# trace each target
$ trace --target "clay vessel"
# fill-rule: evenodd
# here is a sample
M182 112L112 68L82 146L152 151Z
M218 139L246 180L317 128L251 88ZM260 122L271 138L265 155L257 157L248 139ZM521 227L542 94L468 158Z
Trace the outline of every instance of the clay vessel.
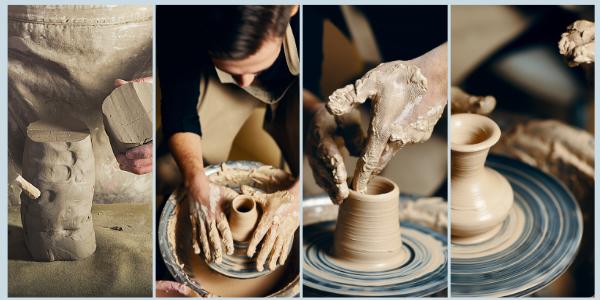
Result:
M235 198L232 202L228 220L234 242L242 242L249 241L257 224L258 218L257 206L255 201L251 196L241 195Z
M400 266L406 261L408 254L403 251L399 218L399 187L387 178L376 176L369 181L366 194L362 194L351 190L347 199L340 205L334 237L333 258L343 267L354 270L367 271L380 271L392 269Z
M469 244L484 241L497 233L508 214L513 204L513 191L507 180L495 170L485 167L485 162L490 148L498 142L501 134L500 129L494 121L484 116L473 114L454 114L451 118L451 223L452 243L458 243Z
M64 119L59 121L38 121L30 124L27 128L27 137L23 159L23 177L40 189L41 195L38 199L32 200L24 194L21 195L21 214L26 246L34 259L43 261L66 260L80 260L94 253L96 244L91 212L95 181L95 164L89 131L86 126L78 121Z

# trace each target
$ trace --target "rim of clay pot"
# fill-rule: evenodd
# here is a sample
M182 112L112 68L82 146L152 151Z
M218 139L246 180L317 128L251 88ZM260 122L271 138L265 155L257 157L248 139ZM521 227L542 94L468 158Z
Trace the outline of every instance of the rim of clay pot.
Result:
M501 135L500 127L491 119L482 115L467 113L463 113L461 114L455 114L451 116L451 150L461 152L473 152L488 149L497 143ZM463 141L458 142L456 139L460 136L456 132L470 130L472 132L466 132L469 136Z
M369 182L367 188L367 194L362 194L357 191L350 189L349 192L349 197L352 197L354 199L359 199L362 201L378 201L387 200L390 194L399 193L399 188L394 182L389 179L385 177L379 176L374 176ZM375 194L369 193L369 189L373 184L379 184L386 185L384 188L385 192ZM351 184L352 180L350 177L348 183Z
M238 213L243 214L249 213L250 212L256 208L256 202L253 197L246 195L240 195L236 197L235 197L231 205L232 209Z

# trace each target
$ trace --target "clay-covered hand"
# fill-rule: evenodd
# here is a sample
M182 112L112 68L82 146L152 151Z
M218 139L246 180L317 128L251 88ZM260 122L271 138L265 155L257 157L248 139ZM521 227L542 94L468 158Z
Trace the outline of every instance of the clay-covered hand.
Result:
M283 265L288 257L288 251L292 244L294 239L294 233L299 225L299 204L295 196L289 191L283 191L267 194L261 193L247 186L242 186L242 192L248 195L252 195L261 208L263 213L252 236L248 247L247 254L250 257L254 256L258 245L262 240L262 245L256 260L256 266L258 271L264 270L264 265L266 261L270 270L274 270L279 265Z
M564 56L569 60L568 64L571 68L583 64L589 64L595 62L595 23L585 20L578 20L567 27L567 31L562 34L558 45L560 54Z
M120 169L139 175L150 173L152 170L152 166L153 158L152 160L153 145L152 142L136 147L130 149L124 153L114 153L119 164ZM144 77L128 81L121 79L116 79L114 83L115 87L119 87L129 82L140 82L153 83L153 77Z
M408 61L395 61L381 64L368 72L354 83L337 90L330 96L327 105L328 111L337 117L347 114L367 99L372 100L371 118L366 145L358 162L352 184L352 188L362 193L366 192L367 184L371 177L381 172L398 150L405 145L422 142L428 140L447 103L447 48L445 44L418 58Z
M196 296L193 290L187 286L183 284L177 282L171 281L156 281L156 297L185 297Z
M222 263L223 248L227 254L232 255L234 250L233 240L227 218L224 212L233 199L238 193L226 187L217 185L209 182L207 177L202 174L191 181L192 183L188 185L188 195L192 233L192 244L195 254L203 253L207 262Z
M324 105L313 115L307 138L308 161L310 165L317 184L327 192L334 203L340 204L348 197L349 191L347 183L347 174L340 148L336 142L336 137L340 136L344 137L345 145L352 155L357 156L361 153L366 137L360 126L360 118L358 111L345 115L343 120L337 123L333 116L326 109Z
M153 161L152 157L153 147L153 143L148 143L143 145L129 149L124 153L120 153L116 154L116 158L119 164L119 168L125 171L140 175L149 173L152 171Z

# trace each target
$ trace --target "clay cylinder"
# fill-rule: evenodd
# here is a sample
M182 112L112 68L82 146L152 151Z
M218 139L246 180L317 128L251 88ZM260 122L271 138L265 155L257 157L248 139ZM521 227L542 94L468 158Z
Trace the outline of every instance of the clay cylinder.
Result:
M255 201L251 196L241 195L238 196L232 201L231 208L228 219L232 235L234 241L238 242L242 242L250 240L258 221L258 214Z
M400 266L405 261L407 254L403 251L399 218L399 189L395 183L383 177L376 176L369 181L366 195L351 190L347 199L340 205L334 237L333 257L344 267L355 270L370 271L380 271L392 269Z
M498 142L501 134L500 129L495 122L484 116L473 114L453 114L451 119L451 230L453 243L476 243L484 240L492 236L500 229L501 224L508 215L513 203L513 191L507 180L495 170L485 167L485 161L490 148Z
M30 124L27 128L27 136L23 159L23 177L41 190L41 196L34 201L25 195L21 194L21 213L26 245L33 258L40 261L71 260L83 259L95 252L96 244L91 212L92 202L94 193L95 175L94 159L89 131L82 122L71 120L39 121Z

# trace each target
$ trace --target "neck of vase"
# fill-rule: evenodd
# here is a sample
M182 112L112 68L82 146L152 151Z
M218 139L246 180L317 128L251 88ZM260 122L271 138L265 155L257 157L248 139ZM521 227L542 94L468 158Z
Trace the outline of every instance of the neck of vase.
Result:
M232 200L231 208L228 219L232 236L235 241L241 242L249 240L258 220L258 214L255 200L249 196L241 195Z
M461 178L479 176L481 172L483 172L485 166L485 162L490 148L486 148L486 149L470 152L451 151L451 178Z

